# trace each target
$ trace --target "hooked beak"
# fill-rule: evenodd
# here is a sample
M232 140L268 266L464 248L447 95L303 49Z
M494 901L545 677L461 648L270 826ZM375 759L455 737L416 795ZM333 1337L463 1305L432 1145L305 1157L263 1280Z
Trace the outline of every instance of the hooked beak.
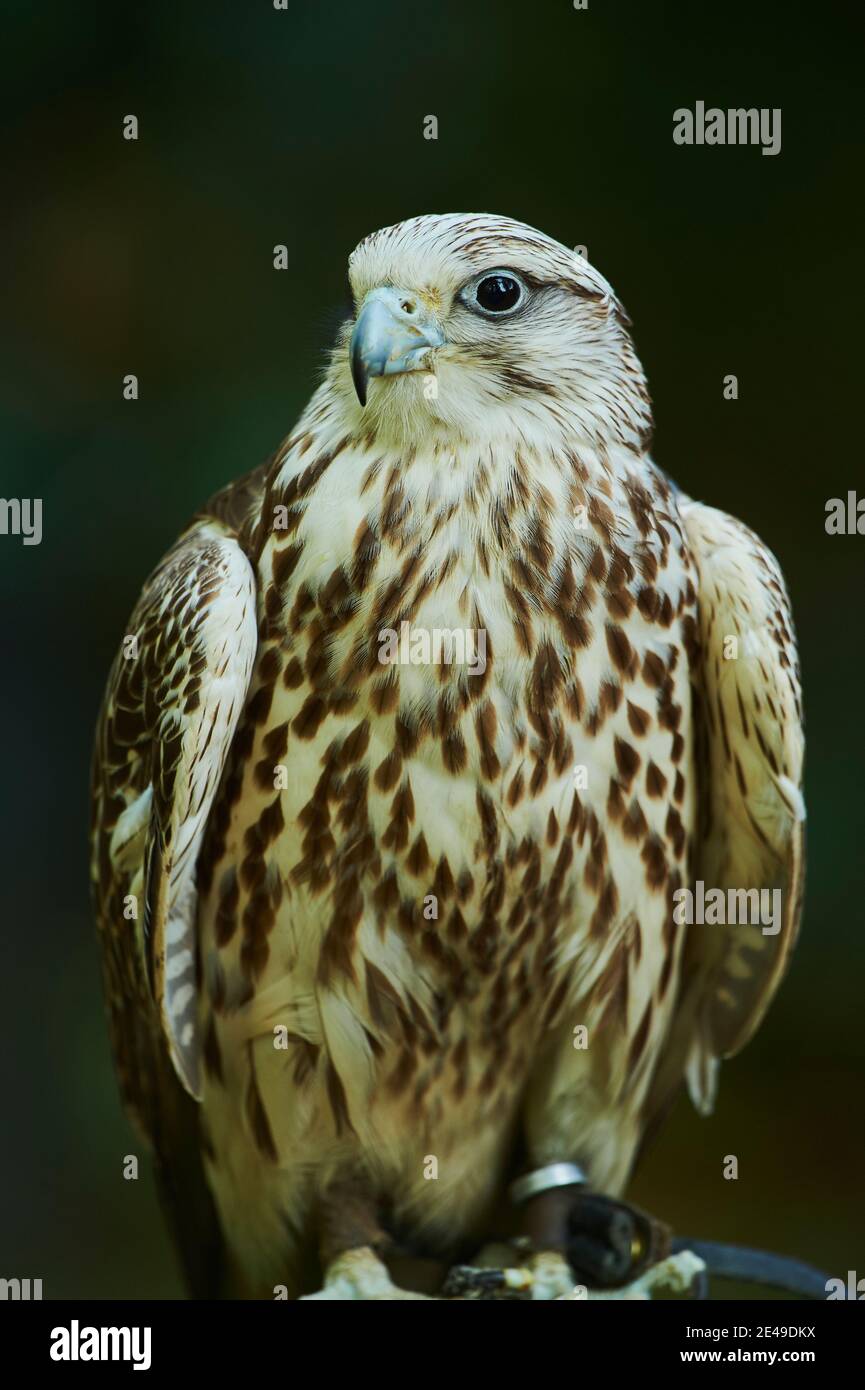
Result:
M366 405L368 381L371 377L400 374L424 369L430 350L443 346L444 336L430 312L425 309L416 294L389 287L383 287L370 292L363 303L352 334L349 352L352 377L361 406Z

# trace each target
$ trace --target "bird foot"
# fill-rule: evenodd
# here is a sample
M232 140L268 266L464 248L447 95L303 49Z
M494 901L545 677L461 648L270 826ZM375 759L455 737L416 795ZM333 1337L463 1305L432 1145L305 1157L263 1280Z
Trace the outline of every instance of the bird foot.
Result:
M575 1276L568 1261L562 1253L555 1251L540 1251L531 1258L530 1267L532 1279L530 1296L533 1301L548 1301L573 1298L575 1294L576 1282Z
M358 1247L340 1254L328 1267L323 1288L301 1301L437 1301L441 1300L474 1301L542 1301L611 1300L644 1301L659 1296L692 1296L695 1283L705 1271L705 1264L688 1250L646 1267L639 1276L612 1291L589 1287L578 1282L569 1262L559 1250L537 1251L523 1264L483 1264L452 1267L438 1296L408 1291L395 1285L385 1265L370 1247ZM522 1245L509 1251L507 1259L522 1255Z
M706 1274L705 1261L686 1249L649 1267L638 1278L623 1286L610 1290L587 1289L585 1285L575 1285L569 1293L556 1295L559 1300L576 1301L649 1301L659 1297L667 1299L699 1297Z
M705 1273L705 1263L690 1251L682 1251L646 1268L638 1277L614 1289L599 1289L578 1281L567 1259L559 1250L538 1251L521 1265L510 1262L524 1253L520 1248L512 1248L500 1266L492 1267L479 1261L477 1265L453 1267L438 1297L445 1299L469 1300L568 1301L647 1301L656 1298L697 1298Z
M329 1266L326 1272L323 1288L314 1294L304 1296L301 1301L325 1300L348 1301L430 1301L427 1295L403 1290L394 1284L386 1267L370 1247L358 1247L343 1252Z
M665 1225L634 1206L575 1183L539 1192L525 1206L524 1229L534 1252L558 1251L569 1264L575 1283L603 1289L622 1286L633 1281L647 1269L670 1255L671 1232ZM558 1273L548 1276L555 1282L562 1282L561 1266Z

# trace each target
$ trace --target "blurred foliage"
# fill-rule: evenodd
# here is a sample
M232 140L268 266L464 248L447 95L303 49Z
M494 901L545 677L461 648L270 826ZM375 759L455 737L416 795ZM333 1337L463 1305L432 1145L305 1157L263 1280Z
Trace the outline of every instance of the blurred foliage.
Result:
M744 517L776 550L789 581L800 635L808 722L809 881L804 936L791 973L757 1041L724 1071L717 1115L701 1122L683 1099L634 1182L634 1196L691 1234L763 1244L845 1272L863 1262L863 1158L862 576L864 540L825 535L825 500L862 484L861 437L852 415L861 401L858 190L862 126L860 12L844 3L592 3L580 13L566 0L354 5L295 0L286 14L270 4L6 2L2 12L5 244L0 266L4 326L0 357L0 495L44 498L44 541L38 548L0 537L3 608L3 1015L2 1274L44 1278L46 1296L174 1296L179 1287L149 1179L122 1181L122 1155L140 1150L118 1109L106 1040L85 875L89 741L108 665L143 578L195 506L216 487L260 461L284 438L315 382L340 304L347 252L369 230L423 211L502 211L587 250L627 304L657 407L656 458L688 491ZM695 103L783 108L783 150L773 159L754 148L679 148L672 143L672 110ZM122 402L121 378L139 374L141 400ZM723 1154L739 1155L739 1182L721 1180ZM272 270L274 244L288 244L292 269ZM140 118L137 144L120 138L123 115ZM739 401L722 400L722 376L738 375ZM423 116L438 115L439 141L422 139Z

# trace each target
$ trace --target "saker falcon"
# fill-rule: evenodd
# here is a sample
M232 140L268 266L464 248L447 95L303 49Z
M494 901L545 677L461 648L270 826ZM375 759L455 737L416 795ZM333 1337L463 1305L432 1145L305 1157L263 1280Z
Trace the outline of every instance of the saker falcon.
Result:
M650 459L651 404L621 303L584 257L520 222L487 215L420 216L366 237L348 261L354 309L338 335L324 380L288 439L268 463L212 497L147 581L109 678L94 754L92 868L113 1043L124 1100L154 1148L159 1183L193 1294L256 1297L293 1296L404 1297L394 1267L400 1253L453 1261L502 1231L514 1208L533 1242L534 1297L558 1295L580 1274L608 1284L631 1270L620 1241L644 1230L620 1197L645 1136L663 1117L684 1078L699 1109L711 1108L718 1062L748 1042L773 996L797 934L803 869L802 714L793 627L783 580L774 556L742 522L680 494ZM714 889L781 889L784 923L771 935L756 925L678 925L674 896L699 880ZM459 660L459 634L474 634L474 664Z

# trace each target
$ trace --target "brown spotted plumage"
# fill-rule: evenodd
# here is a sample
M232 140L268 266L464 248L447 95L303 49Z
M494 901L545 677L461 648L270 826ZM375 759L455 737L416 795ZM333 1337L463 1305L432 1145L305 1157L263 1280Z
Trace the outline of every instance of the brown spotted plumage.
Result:
M790 610L776 561L741 523L679 495L646 454L652 424L648 396L622 307L584 258L507 218L421 217L368 237L349 261L356 317L341 330L326 379L274 460L210 501L147 583L109 680L94 757L93 874L112 1034L124 1097L153 1142L179 1242L195 1289L272 1296L275 1285L303 1294L321 1278L316 1249L392 1242L448 1257L481 1238L515 1166L576 1160L601 1192L621 1192L640 1144L686 1075L697 1104L710 1105L717 1062L747 1042L770 1000L796 935L802 887L802 717ZM716 887L783 889L783 928L678 926L674 895L699 878ZM499 322L473 299L479 279L493 270L517 277L523 298ZM450 660L412 657L423 634L448 633ZM475 648L456 656L455 633L475 633ZM403 655L382 662L385 632Z

